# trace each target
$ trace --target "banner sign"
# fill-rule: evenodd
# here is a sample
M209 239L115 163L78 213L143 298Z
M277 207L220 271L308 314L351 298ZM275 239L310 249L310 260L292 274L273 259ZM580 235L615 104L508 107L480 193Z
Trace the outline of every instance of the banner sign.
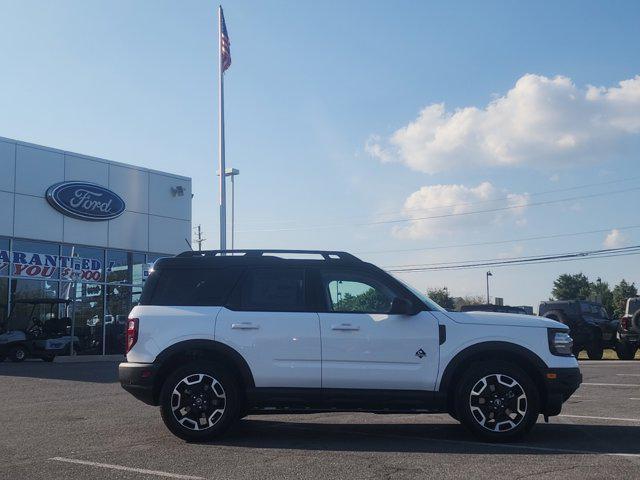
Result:
M60 280L92 282L102 280L102 261L92 258L84 258L25 252L0 250L0 272L7 271L11 262L11 275L17 277L40 278L55 278L56 272L60 271Z
M115 219L125 211L125 202L119 195L105 187L87 182L70 181L56 184L48 188L46 194L47 200L51 206L63 214L77 219L91 221L101 221Z

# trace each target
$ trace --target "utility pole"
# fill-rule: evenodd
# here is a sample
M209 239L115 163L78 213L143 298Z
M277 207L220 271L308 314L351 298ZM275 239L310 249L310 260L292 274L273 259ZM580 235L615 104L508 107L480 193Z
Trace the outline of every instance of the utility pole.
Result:
M487 297L487 305L491 304L490 303L489 288L489 277L493 275L492 274L491 271L487 271L486 274L486 279Z
M202 251L202 243L207 239L202 236L202 231L200 223L198 226L193 229L196 231L196 237L195 241L198 245L198 251Z

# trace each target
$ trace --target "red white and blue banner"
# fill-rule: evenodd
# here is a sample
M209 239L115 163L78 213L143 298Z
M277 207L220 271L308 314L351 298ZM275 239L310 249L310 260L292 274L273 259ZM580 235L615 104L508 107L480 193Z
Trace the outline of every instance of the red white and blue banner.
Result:
M37 253L4 250L0 250L0 273L6 275L11 268L10 274L15 277L40 278L56 278L59 271L61 280L72 281L93 282L102 281L103 264L101 260L93 258L72 257Z

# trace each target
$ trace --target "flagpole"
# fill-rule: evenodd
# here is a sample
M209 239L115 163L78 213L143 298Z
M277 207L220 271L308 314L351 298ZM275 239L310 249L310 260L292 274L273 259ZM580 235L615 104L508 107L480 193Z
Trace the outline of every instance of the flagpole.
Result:
M219 166L218 170L219 174L219 210L220 232L220 250L226 250L226 184L225 153L224 120L224 91L223 76L222 53L222 8L220 5L218 10L219 26L219 117Z

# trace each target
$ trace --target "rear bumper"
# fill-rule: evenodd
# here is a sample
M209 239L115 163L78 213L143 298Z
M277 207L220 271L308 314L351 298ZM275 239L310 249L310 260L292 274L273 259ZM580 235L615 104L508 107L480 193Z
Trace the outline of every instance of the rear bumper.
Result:
M618 331L619 341L621 341L635 346L640 345L640 335L639 333L631 332L625 331L627 332L622 332Z
M544 371L544 376L547 398L543 405L543 414L549 416L559 415L562 405L578 388L582 382L582 375L579 368L564 368L548 369Z
M157 364L132 363L124 362L119 364L119 378L122 388L144 403L151 405L157 405L157 400L154 389L155 381L157 374Z

